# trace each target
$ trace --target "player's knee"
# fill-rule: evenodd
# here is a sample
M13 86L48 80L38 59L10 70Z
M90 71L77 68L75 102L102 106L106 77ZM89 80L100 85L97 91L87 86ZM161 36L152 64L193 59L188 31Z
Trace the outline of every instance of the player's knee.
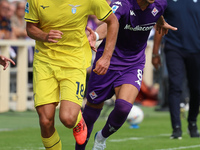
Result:
M76 117L72 115L60 115L59 118L60 116L60 121L68 128L73 128L75 125L76 121Z
M42 118L44 119L40 119L40 126L43 128L49 129L50 128L53 126L54 126L54 120L53 119L49 119L45 118L46 119Z

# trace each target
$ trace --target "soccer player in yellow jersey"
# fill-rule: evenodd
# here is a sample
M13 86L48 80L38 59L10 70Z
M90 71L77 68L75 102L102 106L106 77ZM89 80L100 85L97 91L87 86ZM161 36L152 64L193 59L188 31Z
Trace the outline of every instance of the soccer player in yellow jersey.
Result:
M119 27L118 22L110 7L105 0L65 0L67 1L59 0L27 0L25 11L25 19L27 23L27 32L30 37L36 40L33 68L33 75L34 97L35 105L39 118L42 140L44 145L47 150L61 150L62 148L60 138L54 126L55 108L60 101L60 107L59 116L62 123L68 128L73 128L73 133L77 143L82 144L85 142L87 135L87 129L81 111L82 102L85 88L86 68L89 67L91 59L91 50L85 31L88 15L96 15L98 19L107 23L107 39L104 54L98 62L94 70L100 74L105 74L109 66L111 57L113 52Z

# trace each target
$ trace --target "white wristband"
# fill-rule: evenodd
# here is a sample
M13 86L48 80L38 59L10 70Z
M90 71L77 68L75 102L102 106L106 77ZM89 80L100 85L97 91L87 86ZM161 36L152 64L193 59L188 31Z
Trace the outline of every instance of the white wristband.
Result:
M99 34L96 32L94 32L96 36L96 41L100 40L99 39Z

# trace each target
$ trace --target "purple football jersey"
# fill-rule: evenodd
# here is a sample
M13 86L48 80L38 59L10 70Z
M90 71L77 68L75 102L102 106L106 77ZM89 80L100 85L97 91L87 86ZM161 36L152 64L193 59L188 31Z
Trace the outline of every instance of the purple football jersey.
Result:
M112 0L111 6L113 11L118 19L120 25L119 30L116 46L112 57L111 62L109 69L114 70L122 70L128 68L126 67L134 66L140 64L145 64L145 49L147 45L147 41L151 30L154 26L159 18L164 12L164 11L167 6L167 1L165 0L155 0L155 2L154 3L149 5L144 11L141 10L136 0ZM101 56L105 46L105 38L99 47L97 54L97 59Z

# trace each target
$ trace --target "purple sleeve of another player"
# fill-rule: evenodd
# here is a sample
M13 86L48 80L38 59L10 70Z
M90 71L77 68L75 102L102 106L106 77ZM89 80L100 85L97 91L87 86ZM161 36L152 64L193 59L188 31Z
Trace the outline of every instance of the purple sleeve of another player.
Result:
M119 21L121 17L126 14L129 13L130 8L128 7L128 3L124 0L112 0L111 4L110 5L114 14L115 14L118 19Z

